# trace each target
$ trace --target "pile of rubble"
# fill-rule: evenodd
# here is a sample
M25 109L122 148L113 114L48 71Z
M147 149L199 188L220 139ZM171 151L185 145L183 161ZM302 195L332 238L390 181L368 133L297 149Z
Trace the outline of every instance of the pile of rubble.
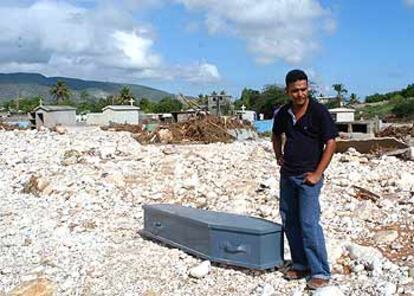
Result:
M397 127L392 125L384 129L383 129L375 134L376 137L394 137L401 140L406 140L408 136L409 137L413 137L414 139L414 124L411 125L413 126L407 126L409 125Z
M229 143L235 140L235 135L229 131L236 129L252 129L251 123L247 121L243 121L237 118L229 118L223 117L221 118L209 115L201 115L183 122L161 124L153 131L147 131L144 126L140 125L120 124L112 124L111 126L102 128L105 130L122 131L131 132L136 140L142 144L152 144L156 143L169 144L202 143L204 144L221 142L224 143Z
M279 169L274 158L270 141L263 139L225 143L178 145L141 145L127 132L109 132L90 127L86 128L70 128L63 134L47 130L0 131L0 283L0 295L24 295L21 291L44 291L42 295L233 295L257 296L272 295L311 295L305 288L306 281L286 281L280 270L257 271L205 262L182 251L141 237L138 232L144 225L142 205L156 203L173 203L205 209L261 217L279 223ZM392 156L369 156L359 153L353 148L343 153L335 154L325 175L324 186L321 196L321 223L324 229L329 260L333 273L331 286L312 295L414 295L414 162L402 160ZM285 258L289 260L289 250L285 243Z

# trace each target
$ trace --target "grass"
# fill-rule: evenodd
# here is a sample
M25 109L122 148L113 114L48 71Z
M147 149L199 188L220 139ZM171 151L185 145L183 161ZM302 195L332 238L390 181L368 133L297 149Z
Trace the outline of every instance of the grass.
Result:
M361 108L356 108L356 112L355 116L357 120L361 118L362 117L365 119L371 119L378 115L379 118L383 118L388 115L392 114L392 110L395 105L391 102L385 102L384 104L376 105L365 106Z

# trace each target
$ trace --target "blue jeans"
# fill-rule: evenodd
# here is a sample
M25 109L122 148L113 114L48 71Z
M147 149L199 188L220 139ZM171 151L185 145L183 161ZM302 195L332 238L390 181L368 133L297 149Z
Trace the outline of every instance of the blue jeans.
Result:
M323 182L322 178L316 185L309 185L304 183L304 175L298 176L281 176L280 181L280 212L284 229L290 246L293 268L299 270L309 270L312 278L330 279L330 273L324 237L322 228L319 223L320 215L319 195Z

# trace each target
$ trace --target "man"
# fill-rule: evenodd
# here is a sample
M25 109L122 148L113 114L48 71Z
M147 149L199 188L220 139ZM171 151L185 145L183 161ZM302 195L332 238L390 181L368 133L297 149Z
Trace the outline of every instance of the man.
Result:
M310 289L316 289L329 284L330 273L322 227L319 224L320 214L319 195L323 182L323 173L329 164L336 147L335 139L338 135L336 127L326 107L310 98L308 92L308 79L306 73L300 70L292 70L286 76L286 92L292 101L281 107L275 115L274 120L272 138L273 147L278 163L281 167L280 188L280 212L284 229L290 246L292 261L292 266L285 274L285 279L292 280L308 278L307 286ZM282 134L285 134L286 140L282 154Z

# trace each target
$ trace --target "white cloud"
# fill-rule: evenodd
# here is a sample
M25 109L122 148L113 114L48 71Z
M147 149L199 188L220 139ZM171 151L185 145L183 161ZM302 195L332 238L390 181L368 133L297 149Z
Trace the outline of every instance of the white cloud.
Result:
M414 7L414 0L404 0L404 4L408 7Z
M246 41L248 50L254 54L257 60L262 63L270 63L280 59L293 64L301 62L319 48L318 39L321 32L332 33L336 27L335 22L328 9L323 8L318 0L242 0L238 1L230 0L175 0L185 5L188 9L201 11L205 12L205 20L208 31L212 34L223 33L230 33Z
M148 69L135 74L140 78L155 78L167 80L171 80L178 79L197 84L206 84L219 82L221 80L221 76L216 65L208 63L203 61L195 64L189 65L174 65L162 68L158 68L155 72L153 69Z
M194 82L199 76L199 81L211 81L213 77L219 77L217 68L204 70L203 66L195 67L194 65L178 66L166 64L160 54L154 51L154 45L157 40L156 35L150 24L137 23L134 12L138 9L153 7L158 7L163 4L161 0L92 1L88 0L78 1L71 0L65 1L31 1L1 2L0 7L0 66L0 72L28 71L39 72L48 75L59 75L92 79L136 82L137 78L142 77L148 79L186 79Z
M218 82L221 78L218 70L216 66L207 62L203 62L196 65L183 67L178 67L177 71L182 78L187 81L195 83L209 83Z

